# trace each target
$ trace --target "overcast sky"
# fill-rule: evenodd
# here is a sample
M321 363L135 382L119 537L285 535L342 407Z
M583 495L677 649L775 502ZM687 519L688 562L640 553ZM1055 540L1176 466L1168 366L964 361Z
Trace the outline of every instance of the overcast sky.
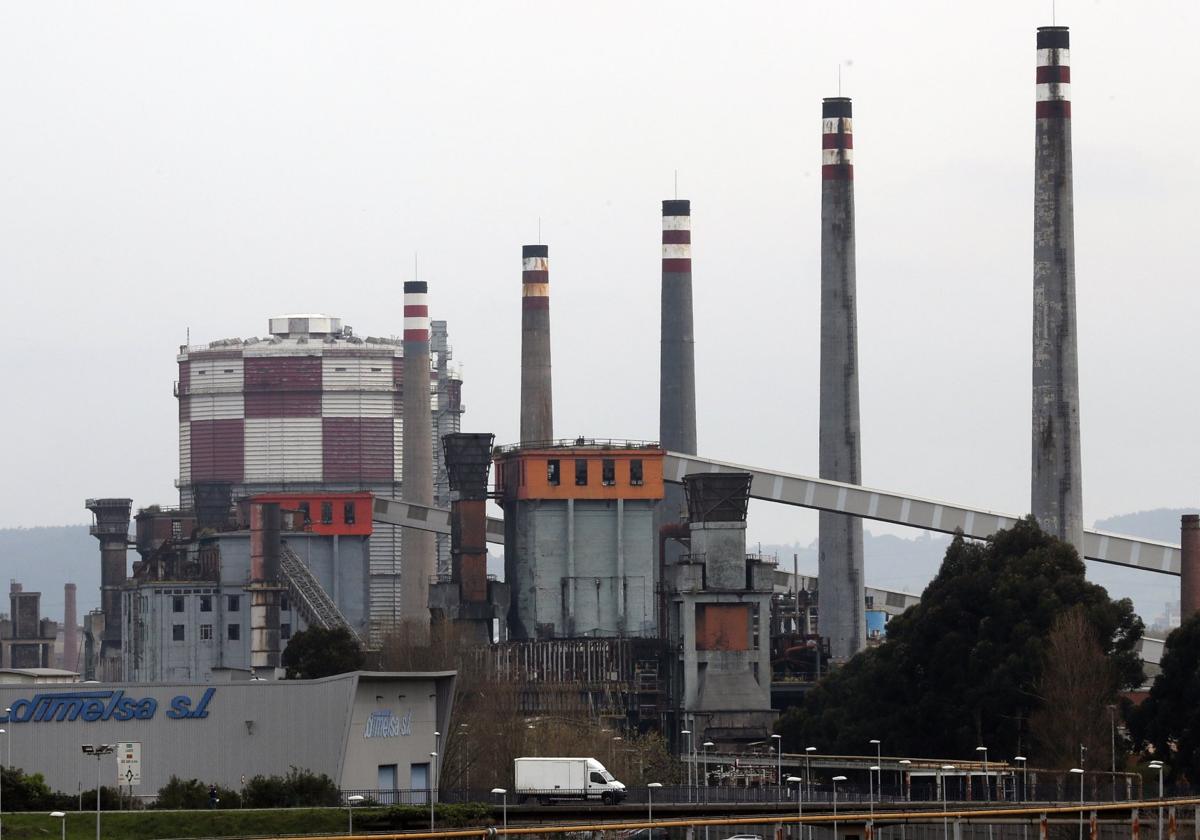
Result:
M550 246L556 431L561 435L657 438L660 201L673 195L692 200L700 452L715 458L815 475L817 467L820 98L841 92L854 98L863 483L1013 513L1028 511L1035 27L1050 23L1050 2L628 3L8 3L0 5L0 269L4 290L1 527L83 522L86 496L133 496L136 505L177 501L176 351L181 343L265 334L269 315L300 311L339 315L361 335L401 332L402 282L412 277L414 251L430 289L431 317L446 319L464 376L465 428L512 442L518 433L520 246L541 239ZM1192 385L1200 285L1195 282L1198 3L1058 2L1058 23L1072 26L1076 230L1085 518L1196 502L1200 452L1193 444L1199 401ZM815 514L755 505L750 538L777 543L816 536Z

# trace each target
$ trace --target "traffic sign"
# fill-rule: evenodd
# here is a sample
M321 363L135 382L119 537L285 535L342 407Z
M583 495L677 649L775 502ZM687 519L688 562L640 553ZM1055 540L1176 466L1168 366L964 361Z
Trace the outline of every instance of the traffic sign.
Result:
M119 785L141 785L141 742L122 742L117 744L117 780Z

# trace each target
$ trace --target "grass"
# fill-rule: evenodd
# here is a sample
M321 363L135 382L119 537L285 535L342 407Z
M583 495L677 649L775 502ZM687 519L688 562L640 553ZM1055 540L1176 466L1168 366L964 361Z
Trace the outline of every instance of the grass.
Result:
M101 812L101 840L159 840L163 838L220 838L315 834L344 834L348 829L346 808L299 808L295 809L232 809L226 810ZM355 831L404 831L428 827L428 808L419 806L354 809ZM42 812L3 814L3 835L5 840L60 840L62 828L58 819ZM436 813L439 827L485 823L490 810L487 806L439 806ZM95 812L68 811L65 819L67 840L95 840Z

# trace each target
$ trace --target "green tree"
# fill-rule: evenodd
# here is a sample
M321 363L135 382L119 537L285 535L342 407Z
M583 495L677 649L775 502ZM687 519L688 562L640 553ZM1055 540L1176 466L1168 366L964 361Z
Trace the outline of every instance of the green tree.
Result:
M244 787L243 800L246 806L256 808L336 806L340 803L340 794L336 783L325 774L317 775L306 769L302 769L292 766L286 777L257 775L249 780Z
M1139 685L1144 675L1135 649L1143 628L1128 599L1113 601L1102 587L1085 581L1083 564L1073 547L1044 533L1030 517L982 542L968 542L959 534L949 546L941 568L916 605L890 622L885 642L859 654L821 681L799 706L788 711L776 726L789 750L817 744L825 752L863 753L872 738L882 738L893 753L937 757L973 755L977 746L986 744L994 756L1024 753L1040 759L1039 746L1028 741L1028 720L1042 706L1038 696L1050 633L1060 615L1078 605L1111 664L1116 687Z
M1167 637L1158 675L1154 681L1148 698L1129 714L1130 734L1140 747L1152 747L1158 757L1164 760L1172 782L1184 776L1194 784L1200 777L1200 613L1188 618Z
M328 630L318 627L311 627L293 635L283 652L281 661L289 679L314 679L344 673L361 669L365 661L365 656L357 640L350 631L342 627Z
M166 785L159 789L153 808L175 810L211 808L209 785L197 779L184 780L172 775ZM218 808L237 808L241 805L240 795L234 790L217 786Z

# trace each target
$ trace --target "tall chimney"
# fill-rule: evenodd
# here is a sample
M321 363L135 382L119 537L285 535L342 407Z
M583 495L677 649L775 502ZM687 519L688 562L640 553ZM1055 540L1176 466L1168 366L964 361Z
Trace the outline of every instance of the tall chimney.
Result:
M550 332L548 245L525 245L522 249L522 343L520 414L520 443L546 442L553 440L553 415Z
M674 200L662 201L662 248L660 324L660 442L664 449L685 454L697 454L697 444L691 245L690 200ZM678 526L686 510L685 491L681 485L667 484L657 514L659 528ZM659 540L666 557L660 559L662 563L674 562L682 551L678 542Z
M1186 514L1181 517L1181 561L1180 565L1181 575L1180 620L1185 621L1200 610L1200 516L1193 514Z
M100 541L101 563L101 611L104 615L104 627L99 655L101 659L119 659L121 644L122 610L121 588L126 580L127 566L127 552L132 500L125 498L88 499L85 506L95 515L95 521L89 532ZM109 676L113 675L113 666L106 666L103 672Z
M825 98L822 105L821 286L819 477L854 484L861 483L856 301L856 281L853 174L852 111L850 98ZM819 634L829 639L831 657L844 660L864 648L866 637L862 522L859 518L828 512L819 513Z
M280 632L281 562L281 512L279 503L250 502L250 529L251 665L252 669L274 669L280 666L281 636Z
M1031 511L1044 531L1072 543L1082 555L1083 531L1077 337L1076 324L1069 46L1068 28L1054 26L1037 29L1037 46L1035 163L1033 337L1032 358L1032 476Z
M402 499L410 503L428 506L433 505L433 447L430 393L430 323L427 300L427 283L423 281L406 281L404 285L403 400ZM435 569L436 542L432 532L406 528L402 531L401 553L402 571L402 619L410 625L418 640L427 637L429 625L429 580Z
M74 672L78 670L78 643L77 588L75 583L68 582L64 586L64 634L63 669Z

